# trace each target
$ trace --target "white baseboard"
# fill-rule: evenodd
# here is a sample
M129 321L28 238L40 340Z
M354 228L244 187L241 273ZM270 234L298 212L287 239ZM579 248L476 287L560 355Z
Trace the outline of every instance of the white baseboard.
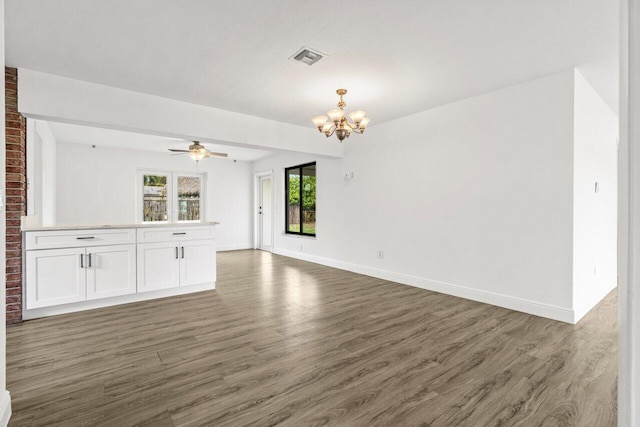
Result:
M590 311L601 301L614 289L617 287L617 284L612 282L610 285L601 289L599 293L592 297L590 301L582 307L574 308L574 322L572 323L577 323Z
M6 427L8 424L12 413L11 406L11 399L9 391L5 390L0 393L0 427Z
M177 287L165 289L107 298L60 305L41 308L29 309L23 309L23 319L26 320L38 318L105 307L149 300L174 296L215 289L215 282L209 282L201 284Z
M573 324L577 321L573 310L557 306L545 304L491 292L474 289L462 286L400 273L345 262L313 255L275 248L272 253L311 262L352 272L437 292L497 306L538 316Z
M217 246L216 248L217 252L230 251L239 250L254 249L253 245L249 243L250 244L241 244L227 245Z

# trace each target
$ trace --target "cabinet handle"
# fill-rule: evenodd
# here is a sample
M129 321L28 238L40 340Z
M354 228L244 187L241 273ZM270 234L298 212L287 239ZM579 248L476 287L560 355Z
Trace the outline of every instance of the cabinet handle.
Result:
M185 255L184 251L184 247L181 247L181 258L184 259Z
M175 235L185 235L188 233L184 232L175 232L171 234Z
M80 268L84 268L84 255L82 254L80 254Z
M77 240L88 240L95 239L94 235L89 237L77 237Z
M91 268L92 266L92 255L90 252L88 255L88 268Z
M175 247L175 258L178 259L179 259L178 252L178 247Z

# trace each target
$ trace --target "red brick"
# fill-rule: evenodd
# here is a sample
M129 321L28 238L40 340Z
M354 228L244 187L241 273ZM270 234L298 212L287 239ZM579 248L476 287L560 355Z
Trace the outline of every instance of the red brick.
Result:
M13 287L11 288L7 288L6 291L6 295L22 295L22 291L21 287Z
M12 266L7 266L6 269L6 273L21 273L22 269L20 265L14 265Z
M21 310L21 304L17 303L13 303L11 304L7 304L6 306L7 312L12 311L17 311Z
M7 296L7 303L10 304L21 304L22 300L22 296L21 294L17 294L15 295L11 295Z
M7 266L17 265L21 265L21 257L15 257L9 258L7 255Z
M21 221L19 220L12 219L6 221L6 226L7 228L11 228L20 229L21 225Z
M15 312L7 312L6 318L6 322L8 326L13 326L22 323L22 318L21 311L17 311Z
M13 251L21 251L22 247L22 243L20 242L7 242L6 247L7 253L7 257L9 257L9 252L13 253ZM21 253L18 253L14 256L18 257L21 257Z
M6 176L6 181L9 182L24 182L26 181L26 177L18 172L14 173L7 173Z
M22 241L22 236L19 234L11 234L6 236L6 241L7 243L20 242Z
M6 195L9 196L25 196L26 192L26 189L19 188L17 189L7 189L6 191Z
M14 181L16 182L7 182L6 185L7 188L25 188L26 186L26 182Z
M7 282L14 281L21 281L22 279L22 275L20 274L10 273L12 274L7 274L6 277Z
M24 168L25 166L25 161L26 159L19 157L21 158L7 158L5 162L6 166L16 166Z
M18 69L5 67L5 144L6 202L6 269L5 286L7 290L5 305L7 324L13 324L22 322L22 235L20 231L20 217L26 213L26 172L25 168L26 154L26 118L17 111L18 99Z

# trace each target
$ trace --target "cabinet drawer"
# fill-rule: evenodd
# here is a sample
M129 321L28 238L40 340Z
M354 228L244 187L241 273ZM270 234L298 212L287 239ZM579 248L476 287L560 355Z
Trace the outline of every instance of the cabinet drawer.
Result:
M54 231L34 231L25 233L25 250L31 250L61 248L84 247L127 244L134 244L136 241L135 229L112 229L108 230L96 229L88 229L86 230Z
M214 237L213 226L204 226L200 227L195 226L191 227L179 227L137 228L137 241L140 243L163 242L172 242L194 240L213 239Z

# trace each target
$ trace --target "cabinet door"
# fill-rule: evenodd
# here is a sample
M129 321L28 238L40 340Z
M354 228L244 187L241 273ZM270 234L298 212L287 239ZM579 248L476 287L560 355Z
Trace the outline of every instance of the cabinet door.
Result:
M137 245L137 288L138 292L142 292L177 287L179 286L179 243L145 243Z
M216 257L215 244L213 240L197 240L195 241L187 241L181 242L180 251L180 286L192 285L213 282L216 280Z
M106 246L90 247L86 249L87 254L86 258L87 286L87 299L90 300L129 294L136 293L136 260L135 245L115 245L113 246Z
M58 249L26 251L26 309L32 309L77 302L86 300L86 278L85 269L81 267L82 258L86 261L85 248L72 248L68 249Z

